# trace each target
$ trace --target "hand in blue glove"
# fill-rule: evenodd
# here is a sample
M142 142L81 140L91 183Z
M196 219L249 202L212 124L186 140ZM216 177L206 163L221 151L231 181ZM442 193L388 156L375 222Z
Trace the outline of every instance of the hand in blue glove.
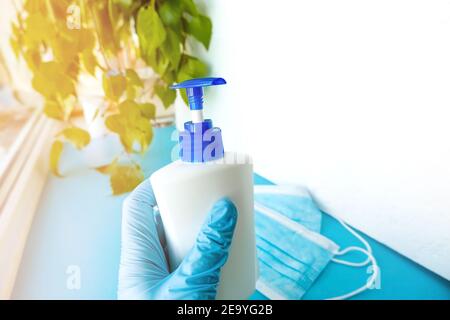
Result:
M228 250L231 243L237 219L237 211L234 205L227 199L219 200L210 211L191 251L187 255L177 269L170 273L164 248L165 244L159 216L153 213L156 202L149 179L142 183L128 196L123 205L122 228L121 257L119 273L118 299L215 299L220 270L228 258Z

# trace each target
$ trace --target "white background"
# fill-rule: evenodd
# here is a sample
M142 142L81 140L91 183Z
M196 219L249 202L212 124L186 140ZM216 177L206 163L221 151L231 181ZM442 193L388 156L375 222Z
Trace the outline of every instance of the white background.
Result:
M213 74L224 77L229 85L207 90L206 105L216 124L223 128L225 148L229 150L242 150L253 154L257 172L276 182L307 185L325 210L340 216L356 227L450 280L450 1L360 1L224 0L208 2L214 23L214 34L208 58L213 68Z

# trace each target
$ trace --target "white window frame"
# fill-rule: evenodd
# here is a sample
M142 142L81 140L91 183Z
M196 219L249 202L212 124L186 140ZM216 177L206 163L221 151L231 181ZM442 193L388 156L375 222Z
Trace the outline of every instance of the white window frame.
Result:
M37 109L18 136L8 153L7 159L0 169L0 299L10 299L12 292L35 212L38 206L40 197L49 173L48 157L53 137L59 125L47 118Z

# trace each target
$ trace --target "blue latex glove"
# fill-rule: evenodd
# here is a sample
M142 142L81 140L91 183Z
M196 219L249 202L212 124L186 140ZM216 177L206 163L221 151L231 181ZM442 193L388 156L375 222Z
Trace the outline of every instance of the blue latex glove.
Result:
M153 207L157 204L149 180L147 179L136 188L126 199L123 206L122 227L121 257L119 273L118 299L215 299L220 270L226 261L237 219L237 211L234 205L227 199L219 200L210 211L198 235L194 246L177 269L170 273L165 251L165 241L163 235L159 215L154 213Z

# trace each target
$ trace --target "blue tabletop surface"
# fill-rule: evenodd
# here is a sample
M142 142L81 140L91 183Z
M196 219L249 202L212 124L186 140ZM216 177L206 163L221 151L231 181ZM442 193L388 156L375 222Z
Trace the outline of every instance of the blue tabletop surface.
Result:
M121 206L124 196L111 196L108 178L90 169L81 167L64 178L49 176L28 239L12 297L19 299L116 299L118 266L120 254L120 234ZM450 282L442 278L365 235L372 247L381 271L381 276L375 288L358 295L355 299L450 299ZM366 268L354 268L330 263L303 298L308 299L321 299L347 293L362 285L369 278L370 270ZM157 128L151 147L141 161L146 176L169 162L174 142L170 139L175 127ZM358 241L329 216L324 213L322 227L322 233L343 247L350 245L360 245ZM68 285L74 266L80 273L80 288ZM271 182L255 174L255 184L266 184ZM252 299L265 299L260 293L254 293ZM65 158L77 158L69 154Z

